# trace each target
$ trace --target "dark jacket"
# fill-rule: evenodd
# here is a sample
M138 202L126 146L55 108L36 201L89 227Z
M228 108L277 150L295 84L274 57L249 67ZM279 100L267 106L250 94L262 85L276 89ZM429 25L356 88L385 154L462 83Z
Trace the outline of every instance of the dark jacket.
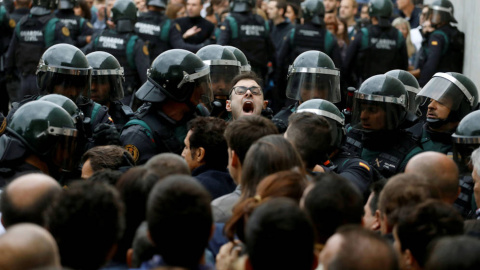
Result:
M192 171L192 176L196 178L211 194L213 200L219 197L230 193L235 190L236 186L233 180L227 170L220 170L210 167L207 165L203 165L198 167Z

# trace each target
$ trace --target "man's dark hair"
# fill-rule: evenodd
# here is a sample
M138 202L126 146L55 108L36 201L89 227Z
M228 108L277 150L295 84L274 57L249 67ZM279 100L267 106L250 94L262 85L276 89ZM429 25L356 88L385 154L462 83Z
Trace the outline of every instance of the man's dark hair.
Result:
M263 80L254 72L252 71L248 73L243 73L236 76L232 79L232 84L230 85L235 86L239 81L244 80L252 80L256 82L262 89L263 92ZM229 96L231 100L232 91L230 91L230 95Z
M334 174L321 174L316 177L316 182L313 188L306 195L304 204L304 208L311 218L316 229L317 237L317 243L325 244L330 235L331 237L340 226L348 224L361 224L362 218L364 213L363 208L363 197L357 188L350 182L341 176Z
M387 183L387 179L381 179L371 184L370 190L373 195L369 205L372 215L375 215L376 210L378 210L378 205L379 199L381 192L386 184Z
M224 170L228 164L228 147L224 136L223 135L227 124L223 119L212 117L197 117L188 123L188 130L192 132L189 138L192 160L196 150L201 147L204 148L205 152L204 161L210 167Z
M246 230L246 240L247 252L253 269L303 269L307 270L312 269L313 260L314 234L313 228L307 216L293 200L286 198L272 198L256 208L247 223Z
M339 270L343 269L358 270L368 269L373 270L385 270L383 269L395 270L399 269L397 257L392 245L384 238L377 234L358 225L347 225L339 228L336 233L342 237L342 242L337 254L333 257L327 266L329 270Z
M278 134L278 130L271 120L261 116L255 115L251 115L249 116L243 116L236 120L231 122L227 127L224 134L229 148L234 151L238 157L241 164L243 164L246 154L251 145L257 140L267 135L274 134Z
M105 183L86 181L75 181L56 199L46 213L47 221L47 227L57 243L61 259L62 266L68 267L74 269L98 269L105 263L108 255L115 243L119 240L123 233L124 224L123 205L120 200L118 192L112 187Z
M94 147L90 149L84 153L81 159L81 163L85 163L90 158L90 165L93 171L96 172L105 169L117 170L121 167L126 166L132 166L136 164L130 153L125 149L119 146L113 145L108 145L104 146L100 146Z
M154 156L147 161L144 166L148 171L149 174L155 174L160 180L166 177L174 174L178 174L191 175L191 173L187 163L184 158L177 154L171 153L162 153Z
M96 172L89 177L88 180L89 181L97 182L101 182L109 184L113 186L115 186L120 177L122 176L122 172L109 169L105 169Z
M408 249L422 269L425 265L428 245L434 240L444 236L451 236L463 234L463 219L456 209L452 206L446 203L436 200L431 199L412 207L403 208L400 214L396 230L402 252Z
M150 236L158 251L167 265L188 268L197 268L201 258L208 243L212 226L212 217L210 204L211 198L209 193L200 183L190 176L178 175L173 175L161 181L155 185L149 196L147 206L147 219Z
M466 236L455 236L451 237L445 237L439 240L432 246L425 268L427 270L451 270L449 269L461 270L480 269L480 240Z
M15 205L12 201L9 195L7 186L4 190L0 197L0 211L2 215L2 222L5 228L20 223L33 223L41 226L45 225L44 211L51 205L53 199L63 191L60 188L52 187L42 195L38 197L33 204L26 206L20 207Z
M155 254L155 249L153 245L150 241L148 237L148 225L146 221L143 221L136 231L135 236L133 240L132 247L133 251L132 258L132 268L140 268L142 263L151 259Z
M276 8L279 9L283 9L282 17L285 17L286 10L287 8L287 4L286 0L271 0L276 2Z
M332 139L331 134L331 128L327 120L322 116L312 113L305 112L301 113L296 113L291 115L288 120L289 126L286 132L287 139L293 144L300 155L307 169L312 170L316 165L320 165L327 161Z

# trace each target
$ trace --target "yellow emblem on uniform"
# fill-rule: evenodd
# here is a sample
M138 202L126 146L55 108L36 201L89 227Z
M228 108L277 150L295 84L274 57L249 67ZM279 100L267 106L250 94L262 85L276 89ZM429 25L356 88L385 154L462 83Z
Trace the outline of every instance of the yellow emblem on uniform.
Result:
M92 28L93 28L93 25L89 22L86 23L87 27Z
M222 25L220 28L222 30L226 30L226 27Z
M11 19L9 21L9 25L11 28L15 28L16 24L15 20Z
M359 165L365 168L369 171L370 171L370 167L364 163L363 162L359 162Z
M433 41L432 40L431 45L436 46L438 45L438 42L437 41Z
M67 27L63 27L62 30L63 35L68 37L69 35L70 37L70 32L68 28Z
M137 162L137 161L139 157L139 152L137 147L131 144L127 145L126 144L125 148L132 156L135 162Z
M7 126L7 123L6 118L4 118L2 123L0 127L0 134L3 134Z
M181 28L179 24L177 24L179 23L175 24L176 29L180 32L181 32Z
M351 40L352 42L355 38L353 35L351 38Z
M144 45L143 48L143 53L148 56L149 54L148 48L147 45Z

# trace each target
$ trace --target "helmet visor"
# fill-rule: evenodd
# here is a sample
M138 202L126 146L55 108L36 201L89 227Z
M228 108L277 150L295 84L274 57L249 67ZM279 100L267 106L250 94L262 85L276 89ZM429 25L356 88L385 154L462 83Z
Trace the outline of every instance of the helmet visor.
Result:
M429 10L429 16L431 23L435 25L444 22L456 22L456 21L453 16L453 9L451 6L450 8L439 6L431 6Z
M472 105L474 99L465 87L457 80L454 77L444 73L437 73L423 88L418 94L417 98L421 97L433 99L443 105L447 107L452 111L456 111L464 100L468 102Z
M471 161L471 155L473 151L477 149L480 145L479 143L472 143L474 142L466 143L460 143L454 142L453 145L453 158L457 165L458 165L460 172L460 174L469 173L473 171L473 165Z
M201 104L206 108L210 108L210 104L213 100L213 92L211 86L210 76L206 75L195 80L195 83L194 90L191 97L191 101L195 106Z
M419 89L409 86L405 85L405 89L407 90L408 97L407 110L412 113L415 114L417 114L416 113L421 102L421 101L420 97L419 99L416 98L418 93Z
M91 94L91 99L96 102L103 105L110 101L114 101L122 99L124 96L122 83L123 77L116 75L92 75Z
M77 130L70 128L63 128L49 127L48 129L49 134L56 136L56 142L52 148L52 159L53 163L64 171L71 171L76 168L76 166L78 163L78 159L73 157L77 146Z
M65 96L69 98L78 105L86 104L90 98L91 72L86 75L70 75L51 72L47 72L47 73L43 75L42 85L41 89L45 90L48 94L59 94Z
M356 91L354 101L352 118L351 123L352 127L363 130L368 130L372 131L377 130L391 130L396 129L399 124L403 121L403 116L402 111L405 111L405 105L403 105L395 98L373 95L360 94Z
M236 65L210 65L210 75L212 86L212 91L215 96L228 96L229 92L232 87L232 81L234 77L240 74L240 66Z
M290 68L289 77L286 92L287 97L294 100L298 100L302 102L312 99L322 99L327 100L333 103L338 103L341 99L339 77L339 70L316 68Z

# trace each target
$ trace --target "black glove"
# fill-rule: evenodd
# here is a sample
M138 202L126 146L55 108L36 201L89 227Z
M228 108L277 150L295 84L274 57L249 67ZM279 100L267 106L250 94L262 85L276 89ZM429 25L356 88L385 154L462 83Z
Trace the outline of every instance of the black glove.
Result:
M120 135L115 126L109 124L103 123L102 123L95 128L93 132L93 138L96 146L105 145L121 145L119 138L120 138Z

